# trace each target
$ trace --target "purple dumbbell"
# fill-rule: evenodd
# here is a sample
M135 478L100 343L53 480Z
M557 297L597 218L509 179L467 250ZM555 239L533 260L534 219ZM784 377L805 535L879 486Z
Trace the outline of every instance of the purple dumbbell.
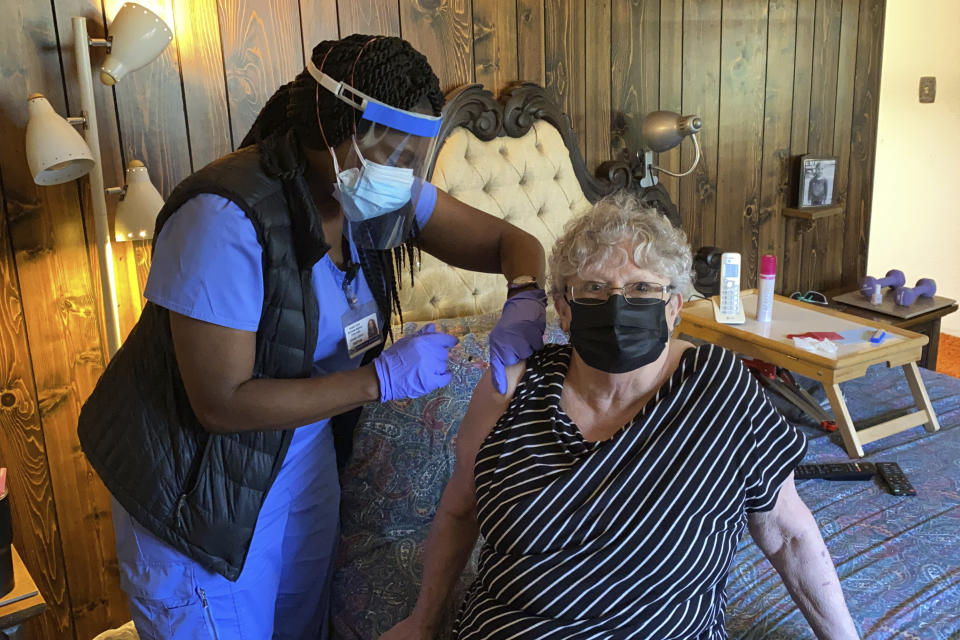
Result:
M899 305L906 306L912 305L917 298L921 296L928 297L933 297L936 291L936 284L934 280L929 278L922 278L917 281L916 286L912 288L901 286L895 288L894 295L895 302Z
M861 294L866 298L871 300L875 286L879 284L881 288L886 287L891 287L896 288L905 286L905 277L903 272L896 269L892 269L887 272L885 277L880 279L868 276L862 281L860 289Z

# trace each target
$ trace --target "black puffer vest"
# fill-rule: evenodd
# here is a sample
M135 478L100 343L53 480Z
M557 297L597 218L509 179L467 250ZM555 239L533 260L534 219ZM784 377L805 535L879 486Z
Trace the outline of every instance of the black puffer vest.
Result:
M148 302L136 326L106 369L80 414L78 432L83 451L113 496L146 529L203 566L236 581L243 566L261 506L281 466L293 431L268 431L222 434L206 432L191 409L176 361L167 310ZM204 192L224 196L241 207L253 224L263 251L264 304L256 339L255 377L284 378L309 378L317 339L319 310L311 279L312 266L328 250L318 226L288 208L282 181L265 173L257 146L250 146L219 159L177 185L158 217L156 232L189 199ZM306 257L294 247L303 247L307 238L314 254Z

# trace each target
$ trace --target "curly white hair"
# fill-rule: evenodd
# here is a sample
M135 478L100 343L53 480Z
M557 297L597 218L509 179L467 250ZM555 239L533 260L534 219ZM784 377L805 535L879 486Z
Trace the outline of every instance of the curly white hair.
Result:
M585 214L568 222L561 237L556 241L549 262L551 294L562 295L571 276L582 274L587 267L621 266L628 257L623 245L628 242L632 248L632 261L637 266L669 279L675 291L685 297L692 282L692 252L684 231L672 226L668 219L649 206L640 202L638 197L623 189L601 199Z

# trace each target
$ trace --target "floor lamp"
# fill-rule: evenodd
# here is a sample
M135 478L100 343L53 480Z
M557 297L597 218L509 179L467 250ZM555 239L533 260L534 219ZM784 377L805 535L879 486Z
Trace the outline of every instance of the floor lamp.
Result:
M89 38L85 17L73 17L72 22L82 113L82 117L62 119L41 94L34 94L28 99L29 117L26 135L27 162L37 185L60 184L89 174L100 279L104 302L104 312L109 358L115 354L121 343L111 246L106 207L106 193L123 193L123 199L117 209L116 229L120 240L152 238L154 221L163 199L150 182L143 164L135 160L128 164L125 187L105 189L104 185L89 50L90 46L107 47L109 53L100 69L100 80L107 85L113 85L129 72L142 67L160 55L173 38L172 31L162 18L139 4L128 2L123 5L111 24L109 40ZM83 125L85 142L74 129L71 125Z

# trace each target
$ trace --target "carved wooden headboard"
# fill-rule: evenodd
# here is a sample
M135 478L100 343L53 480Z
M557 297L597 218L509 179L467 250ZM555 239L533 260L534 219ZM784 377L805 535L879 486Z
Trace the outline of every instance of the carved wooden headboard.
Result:
M569 120L545 89L529 82L511 85L498 100L480 85L472 84L448 93L436 157L428 164L429 181L459 200L508 221L539 238L548 255L568 220L586 211L598 199L620 188L631 188L679 226L678 212L661 184L651 188L639 187L640 165L627 159L605 162L594 177L588 171ZM506 287L502 275L475 273L453 268L424 253L414 287L405 286L400 292L404 319L416 321L472 315L500 310L505 299Z

